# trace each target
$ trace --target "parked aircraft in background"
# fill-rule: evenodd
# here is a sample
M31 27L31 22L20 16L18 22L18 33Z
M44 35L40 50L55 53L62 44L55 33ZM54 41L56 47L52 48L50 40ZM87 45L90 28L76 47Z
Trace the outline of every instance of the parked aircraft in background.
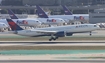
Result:
M65 15L70 15L74 16L74 20L84 20L82 19L86 20L89 20L89 14L74 14L64 5L62 5L62 7L64 11Z
M24 30L19 26L12 20L11 19L7 19L7 21L10 26L12 30L13 31L9 31L15 34L26 36L36 37L43 36L51 36L51 39L50 37L49 41L58 39L60 37L71 36L75 33L81 33L86 32L90 32L90 36L91 35L91 31L95 30L99 28L100 27L95 24L87 24L73 25L69 25L61 26L53 27L39 28L32 29Z
M32 18L34 19L30 18L32 19L23 19L24 20L26 21L31 20L38 20L38 23L40 20L41 24L51 25L54 24L62 24L66 22L62 19L58 18L53 19L49 18ZM12 10L8 9L8 12L12 20L13 19L18 19L16 15L14 14ZM32 23L35 25L39 26L38 25L40 24L35 23L37 24ZM31 23L31 21L29 22ZM31 25L32 24L30 24L30 25ZM22 19L21 19L21 20L22 20Z
M37 13L39 17L38 19L43 23L46 24L65 24L65 21L63 19L59 18L49 18L47 14L42 10L44 9L42 9L38 6L36 6L37 10ZM43 17L43 15L44 15L44 16Z
M3 28L7 28L8 26L4 23L0 22L0 29Z
M32 27L41 25L42 23L37 19L18 19L18 17L14 14L12 10L8 9L7 8L10 18L14 20L12 21L16 21L14 22L21 26L32 26Z
M89 15L88 14L82 14L82 15L81 14L78 14L78 15L71 15L71 13L68 12L69 14L66 13L67 15L50 15L47 17L47 15L44 13L44 11L40 9L40 7L36 6L37 9L39 9L37 12L38 12L38 16L42 18L48 18L49 17L49 18L61 18L65 20L67 24L70 20L89 20ZM66 9L66 12L68 9ZM37 7L38 7L38 8ZM39 13L40 12L40 13ZM70 15L69 15L70 14Z
M28 20L22 19L13 19L15 23L16 23L21 26L29 26L34 27L32 26L37 26L41 25L41 22L40 21L36 19L37 20L33 19L35 20L27 19ZM1 19L0 22L5 23L8 27L8 24L6 20L7 19Z
M7 27L9 26L4 23L0 22L0 31L3 32L4 30L3 29L9 28Z

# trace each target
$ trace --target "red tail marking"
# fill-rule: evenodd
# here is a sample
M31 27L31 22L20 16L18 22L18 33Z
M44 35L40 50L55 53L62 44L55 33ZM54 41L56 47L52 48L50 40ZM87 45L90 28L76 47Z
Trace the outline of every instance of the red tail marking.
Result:
M13 22L8 22L10 26L13 30L16 30L16 24Z

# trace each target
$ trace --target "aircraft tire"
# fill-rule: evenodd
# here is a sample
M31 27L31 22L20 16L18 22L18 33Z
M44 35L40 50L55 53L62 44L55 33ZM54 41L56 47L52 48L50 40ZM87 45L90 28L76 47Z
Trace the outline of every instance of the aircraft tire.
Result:
M52 39L49 39L49 41L52 41Z

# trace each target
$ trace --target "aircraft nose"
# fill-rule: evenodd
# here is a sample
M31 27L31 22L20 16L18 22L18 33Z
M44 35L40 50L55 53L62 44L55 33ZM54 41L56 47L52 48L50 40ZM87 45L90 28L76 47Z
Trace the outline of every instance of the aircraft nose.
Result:
M61 20L62 23L67 23L63 20Z
M3 24L3 27L9 27L5 24Z
M39 21L37 22L38 24L39 25L43 24Z
M6 24L5 27L8 27Z

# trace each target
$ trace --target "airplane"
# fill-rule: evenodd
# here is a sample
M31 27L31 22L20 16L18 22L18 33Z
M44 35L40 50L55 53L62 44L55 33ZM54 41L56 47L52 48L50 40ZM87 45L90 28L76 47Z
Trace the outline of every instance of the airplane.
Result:
M89 20L89 15L88 14L82 14L82 15L81 14L78 14L78 15L50 15L47 17L43 10L41 11L40 12L38 15L42 18L48 18L49 17L49 18L61 18L65 20L66 23L68 23L70 20ZM38 6L36 6L37 9L41 10L40 7L39 8L37 8ZM67 9L66 9L67 10ZM39 12L39 11L38 11ZM67 14L67 13L66 13ZM70 14L70 13L69 14Z
M0 22L0 31L3 31L3 29L9 28L7 27L9 26L4 23Z
M85 19L89 20L89 14L74 14L64 5L62 5L62 7L64 11L65 15L70 15L74 16L75 21L77 19L81 19L79 20L84 19Z
M67 15L72 15L76 16L80 15L83 16L81 15L85 16L84 15L88 16L90 14L74 14L68 9L66 5L61 5L64 11L64 14Z
M32 19L27 19L26 21L25 19L13 19L15 23L17 23L18 25L20 25L20 26L30 26L30 27L35 27L35 26L38 26L41 25L41 22L39 20L36 19L36 20L34 19L33 21ZM9 26L7 22L6 19L0 19L0 22L1 22L7 25L7 26ZM9 27L8 28L9 28Z
M3 28L7 28L8 26L4 23L0 22L0 29Z
M8 13L11 19L13 19L13 21L16 21L14 22L21 26L32 26L32 27L41 25L42 23L37 19L20 19L14 14L12 10L8 9L7 8L8 12Z
M65 24L65 21L61 18L49 18L47 14L42 10L44 9L39 8L41 7L37 5L36 7L37 9L37 13L40 18L38 18L39 20L45 24ZM44 16L43 17L43 15L44 15Z
M37 20L41 22L41 26L42 24L47 24L50 25L50 24L62 24L62 23L65 23L65 21L63 19L57 18L54 19L52 18L52 19L51 18L35 18L30 20ZM18 19L17 16L13 13L13 11L9 9L7 9L9 14L10 15L11 19ZM24 19L27 20L28 22L29 18L28 19ZM40 25L36 23L35 25ZM32 24L29 24L32 25ZM31 21L30 22L31 23ZM34 24L34 23L33 24Z
M36 37L45 36L50 36L52 37L48 40L50 41L58 39L60 37L71 36L75 33L79 33L90 32L90 36L91 34L91 32L95 30L100 28L98 25L94 24L85 24L73 25L69 25L61 26L53 27L39 28L25 30L23 29L18 25L11 19L7 19L7 21L12 30L13 31L8 31L11 33L12 33L24 36Z

